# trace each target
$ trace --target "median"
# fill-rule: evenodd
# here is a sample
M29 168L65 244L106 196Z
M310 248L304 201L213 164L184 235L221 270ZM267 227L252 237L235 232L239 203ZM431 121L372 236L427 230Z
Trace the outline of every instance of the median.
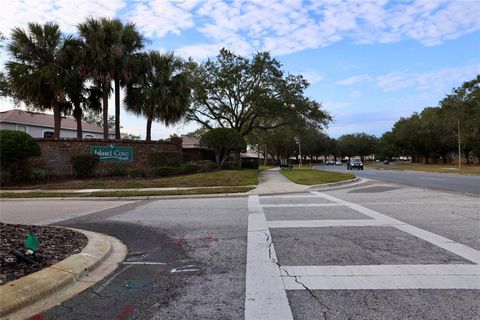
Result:
M281 171L284 176L293 182L298 184L307 185L315 185L347 181L355 178L354 174L333 172L327 171L315 170L310 167L305 168L294 168L290 170L285 169Z

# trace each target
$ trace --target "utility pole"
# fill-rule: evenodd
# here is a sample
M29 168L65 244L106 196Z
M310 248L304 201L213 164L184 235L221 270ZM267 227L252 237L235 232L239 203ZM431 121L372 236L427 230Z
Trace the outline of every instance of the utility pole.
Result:
M458 163L459 171L461 168L461 150L460 133L460 121L458 120L457 119L458 123Z

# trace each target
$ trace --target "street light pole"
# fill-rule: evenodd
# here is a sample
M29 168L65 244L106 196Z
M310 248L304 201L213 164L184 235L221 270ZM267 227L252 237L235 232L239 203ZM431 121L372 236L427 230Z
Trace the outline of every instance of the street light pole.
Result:
M458 123L458 163L459 171L461 168L461 144L460 140L461 142L460 135L460 121L458 120L457 119Z
M300 138L298 137L293 138L295 139L295 141L299 146L299 166L301 169L302 165L302 161L301 146Z

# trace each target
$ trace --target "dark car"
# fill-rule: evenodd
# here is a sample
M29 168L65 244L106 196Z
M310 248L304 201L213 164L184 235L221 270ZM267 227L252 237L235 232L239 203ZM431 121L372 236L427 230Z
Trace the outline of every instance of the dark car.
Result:
M363 170L364 167L362 161L359 159L350 159L347 163L347 169L350 170L356 169L361 170Z

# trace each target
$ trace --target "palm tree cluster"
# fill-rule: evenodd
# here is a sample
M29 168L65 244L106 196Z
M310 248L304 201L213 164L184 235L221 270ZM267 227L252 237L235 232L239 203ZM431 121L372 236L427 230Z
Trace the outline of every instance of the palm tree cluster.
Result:
M128 111L147 117L147 141L151 138L151 121L161 121L168 125L181 119L189 102L190 91L184 69L184 62L172 53L142 52L145 42L144 38L132 23L125 23L118 19L102 18L98 19L90 18L77 26L78 35L64 35L57 24L51 23L41 24L29 23L27 29L13 28L7 48L11 58L6 64L5 82L8 88L6 92L15 99L23 102L28 106L41 110L54 110L54 137L59 139L62 115L71 113L77 121L77 138L82 139L82 119L85 111L97 113L103 112L103 132L105 141L109 139L108 99L113 90L115 99L115 139L121 139L120 128L120 93L123 88L127 88L124 101Z

